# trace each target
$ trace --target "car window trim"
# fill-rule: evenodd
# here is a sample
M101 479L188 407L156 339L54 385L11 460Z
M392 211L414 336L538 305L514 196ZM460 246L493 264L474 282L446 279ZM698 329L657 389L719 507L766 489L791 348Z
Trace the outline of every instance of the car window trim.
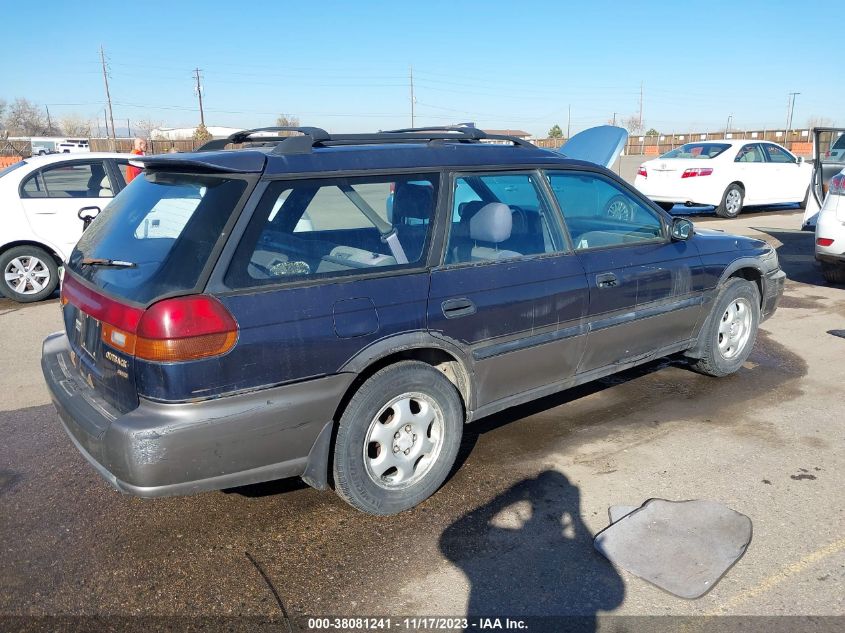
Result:
M443 244L435 270L448 270L461 267L507 263L540 259L574 254L567 231L553 200L550 200L542 182L544 178L541 167L530 167L514 169L511 165L501 169L497 169L455 170L449 170L449 189L448 194L443 196L446 200L446 220L443 229ZM566 250L556 250L551 252L517 256L509 259L474 262L462 262L446 263L445 259L452 227L452 215L454 211L454 197L458 178L488 175L494 173L501 175L533 175L537 184L538 196L540 200L546 203L551 213L557 217L564 242L561 246Z
M671 242L670 226L671 220L669 214L658 207L649 199L644 197L640 192L629 187L626 182L613 178L609 178L604 174L597 171L564 169L545 169L544 176L547 181L549 171L578 174L584 174L601 179L616 186L621 192L636 200L656 217L661 225L661 237L633 243L624 243L600 246L583 249L576 248L569 232L565 217L551 188L550 182L546 182L553 197L559 213L564 223L567 236L575 254L579 253L656 244L666 244Z
M420 169L397 170L365 170L361 172L322 172L318 175L306 174L300 178L299 174L277 177L261 177L232 227L231 231L204 286L207 291L219 296L232 296L274 291L305 286L315 286L327 283L345 283L380 277L429 272L432 268L431 255L436 244L437 219L442 198L442 184L446 173L441 169ZM225 278L237 249L259 205L270 186L280 181L292 182L303 181L329 181L341 179L345 180L359 178L386 178L408 175L436 176L441 187L435 200L429 234L418 264L398 264L391 266L357 269L346 272L332 271L337 274L325 274L239 288L234 288L225 283Z

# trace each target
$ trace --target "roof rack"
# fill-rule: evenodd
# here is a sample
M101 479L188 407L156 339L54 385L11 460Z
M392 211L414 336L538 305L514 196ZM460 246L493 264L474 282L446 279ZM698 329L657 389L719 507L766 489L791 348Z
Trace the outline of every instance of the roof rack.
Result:
M491 135L471 125L406 128L375 133L341 134L332 135L318 127L263 127L237 132L224 139L217 139L207 142L195 151L200 152L222 150L229 144L237 144L250 141L268 145L274 144L273 154L282 155L310 153L315 146L355 145L370 144L423 142L443 142L476 143L483 140L498 140L510 142L519 147L535 148L532 144L520 138L504 135ZM274 137L265 136L253 138L263 132L298 132L296 136Z

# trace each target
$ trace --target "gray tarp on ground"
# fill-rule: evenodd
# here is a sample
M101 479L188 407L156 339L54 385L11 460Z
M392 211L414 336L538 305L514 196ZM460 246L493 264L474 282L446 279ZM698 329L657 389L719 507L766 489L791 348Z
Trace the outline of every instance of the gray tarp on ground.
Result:
M618 519L594 538L594 546L614 564L674 595L689 599L697 598L708 592L737 560L745 553L752 536L752 524L749 518L717 502L705 500L675 501L652 499L627 514L631 506L612 506L608 514Z

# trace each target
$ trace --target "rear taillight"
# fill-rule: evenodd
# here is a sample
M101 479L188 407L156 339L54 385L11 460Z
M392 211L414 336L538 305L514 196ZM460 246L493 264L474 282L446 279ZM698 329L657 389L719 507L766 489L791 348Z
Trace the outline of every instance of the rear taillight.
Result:
M713 172L713 168L687 168L682 174L681 178L688 178L702 176L710 176Z
M840 173L830 179L828 187L828 193L834 195L845 195L845 174Z
M828 238L817 238L816 242L818 246L828 247L832 245L834 241L834 239Z
M238 336L238 325L230 313L216 298L206 295L197 295L164 300L152 305L144 312L136 332L134 351L136 357L150 361L168 362L192 360L224 354L234 347Z
M127 354L150 361L171 362L192 360L224 354L233 348L238 339L238 325L234 318L218 299L208 295L196 295L163 300L145 309L125 305L88 288L67 273L62 281L61 304L71 303L85 313L101 322L101 338L106 344Z
M642 177L647 178L647 171L645 167L644 166L640 166L637 172L637 175Z

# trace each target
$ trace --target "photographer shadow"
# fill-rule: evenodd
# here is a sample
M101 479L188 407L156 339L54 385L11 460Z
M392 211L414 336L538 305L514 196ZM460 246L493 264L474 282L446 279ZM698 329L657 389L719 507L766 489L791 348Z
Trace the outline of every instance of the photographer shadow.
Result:
M574 631L586 633L596 631L596 613L617 608L624 599L624 584L618 573L593 547L591 534L580 517L580 491L561 473L548 469L535 477L519 482L487 504L464 515L448 527L441 536L439 546L444 555L464 572L471 584L467 607L467 617L530 618L530 631Z

